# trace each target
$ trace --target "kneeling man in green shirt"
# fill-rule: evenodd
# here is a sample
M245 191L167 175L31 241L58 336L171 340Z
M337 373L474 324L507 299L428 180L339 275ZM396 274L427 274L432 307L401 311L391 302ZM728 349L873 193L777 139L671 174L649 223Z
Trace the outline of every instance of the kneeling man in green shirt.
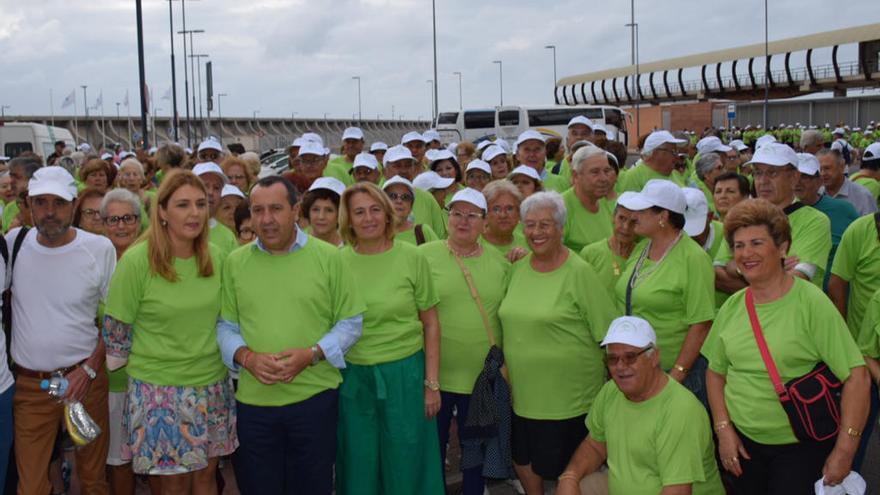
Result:
M606 349L607 362L612 381L607 382L600 391L587 418L589 434L575 452L566 469L559 478L557 495L576 495L591 493L625 494L629 495L724 494L714 456L714 446L706 410L691 392L663 372L660 366L660 351L656 346L656 333L645 319L625 315L613 321L601 345ZM607 464L607 472L599 472L602 464Z

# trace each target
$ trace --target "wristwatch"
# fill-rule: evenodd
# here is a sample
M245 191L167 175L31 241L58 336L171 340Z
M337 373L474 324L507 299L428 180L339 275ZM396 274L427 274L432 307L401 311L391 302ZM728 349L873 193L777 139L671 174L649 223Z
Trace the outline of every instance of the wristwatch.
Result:
M91 368L88 364L84 363L83 362L80 366L80 367L87 375L90 380L94 380L95 379L97 375L95 370Z
M321 360L319 347L317 345L313 345L310 349L312 353L312 357L311 359L310 366L314 366L318 364Z
M440 389L440 383L436 381L432 381L425 379L424 382L424 386L430 390L434 392L439 391Z

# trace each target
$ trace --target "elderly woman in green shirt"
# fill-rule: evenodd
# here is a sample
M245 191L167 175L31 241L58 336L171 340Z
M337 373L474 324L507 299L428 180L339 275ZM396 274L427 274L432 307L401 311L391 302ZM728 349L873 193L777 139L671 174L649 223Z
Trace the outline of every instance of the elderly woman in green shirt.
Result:
M388 197L374 184L362 182L345 189L340 204L340 230L347 245L341 252L344 262L353 275L368 307L364 315L362 338L347 353L340 394L336 481L338 494L441 495L444 489L435 417L441 406L439 366L440 356L440 328L436 308L439 301L428 262L417 247L394 238L398 220Z
M585 419L605 377L603 355L599 345L614 315L614 305L592 267L562 244L566 213L562 197L556 192L539 192L527 198L520 207L530 254L512 266L507 292L498 311L504 331L504 348L513 397L512 450L514 466L527 494L543 494L542 479L554 480L561 474L574 451L587 434Z

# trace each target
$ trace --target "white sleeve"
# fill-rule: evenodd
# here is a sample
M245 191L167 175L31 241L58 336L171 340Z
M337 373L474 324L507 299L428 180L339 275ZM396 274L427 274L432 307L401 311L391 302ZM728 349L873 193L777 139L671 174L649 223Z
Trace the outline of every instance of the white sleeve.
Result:
M794 269L795 270L800 272L807 276L808 280L812 280L815 276L817 271L817 267L815 264L807 263L802 262L797 264Z
M104 257L102 265L103 270L101 282L101 298L104 302L108 298L109 286L116 264L116 260L115 249L112 244L107 240L108 247L105 251Z

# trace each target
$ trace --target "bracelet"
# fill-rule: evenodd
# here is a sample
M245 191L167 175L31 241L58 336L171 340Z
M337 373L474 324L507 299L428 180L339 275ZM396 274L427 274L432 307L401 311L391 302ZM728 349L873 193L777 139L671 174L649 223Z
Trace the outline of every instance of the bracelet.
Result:
M440 390L440 383L437 381L432 381L425 379L424 382L424 386L430 390L431 391L436 392Z
M852 437L861 437L862 433L860 430L857 430L849 426L846 430L846 434Z
M689 370L689 369L684 367L677 363L673 365L673 369L674 369L684 374L688 374Z
M725 420L724 421L720 421L716 423L715 422L714 429L717 434L718 432L719 434L720 430L724 429L730 426L730 425L729 421Z
M577 474L572 471L564 471L557 479L557 481L562 481L566 479L570 479L576 482L580 482L580 478L577 475Z

